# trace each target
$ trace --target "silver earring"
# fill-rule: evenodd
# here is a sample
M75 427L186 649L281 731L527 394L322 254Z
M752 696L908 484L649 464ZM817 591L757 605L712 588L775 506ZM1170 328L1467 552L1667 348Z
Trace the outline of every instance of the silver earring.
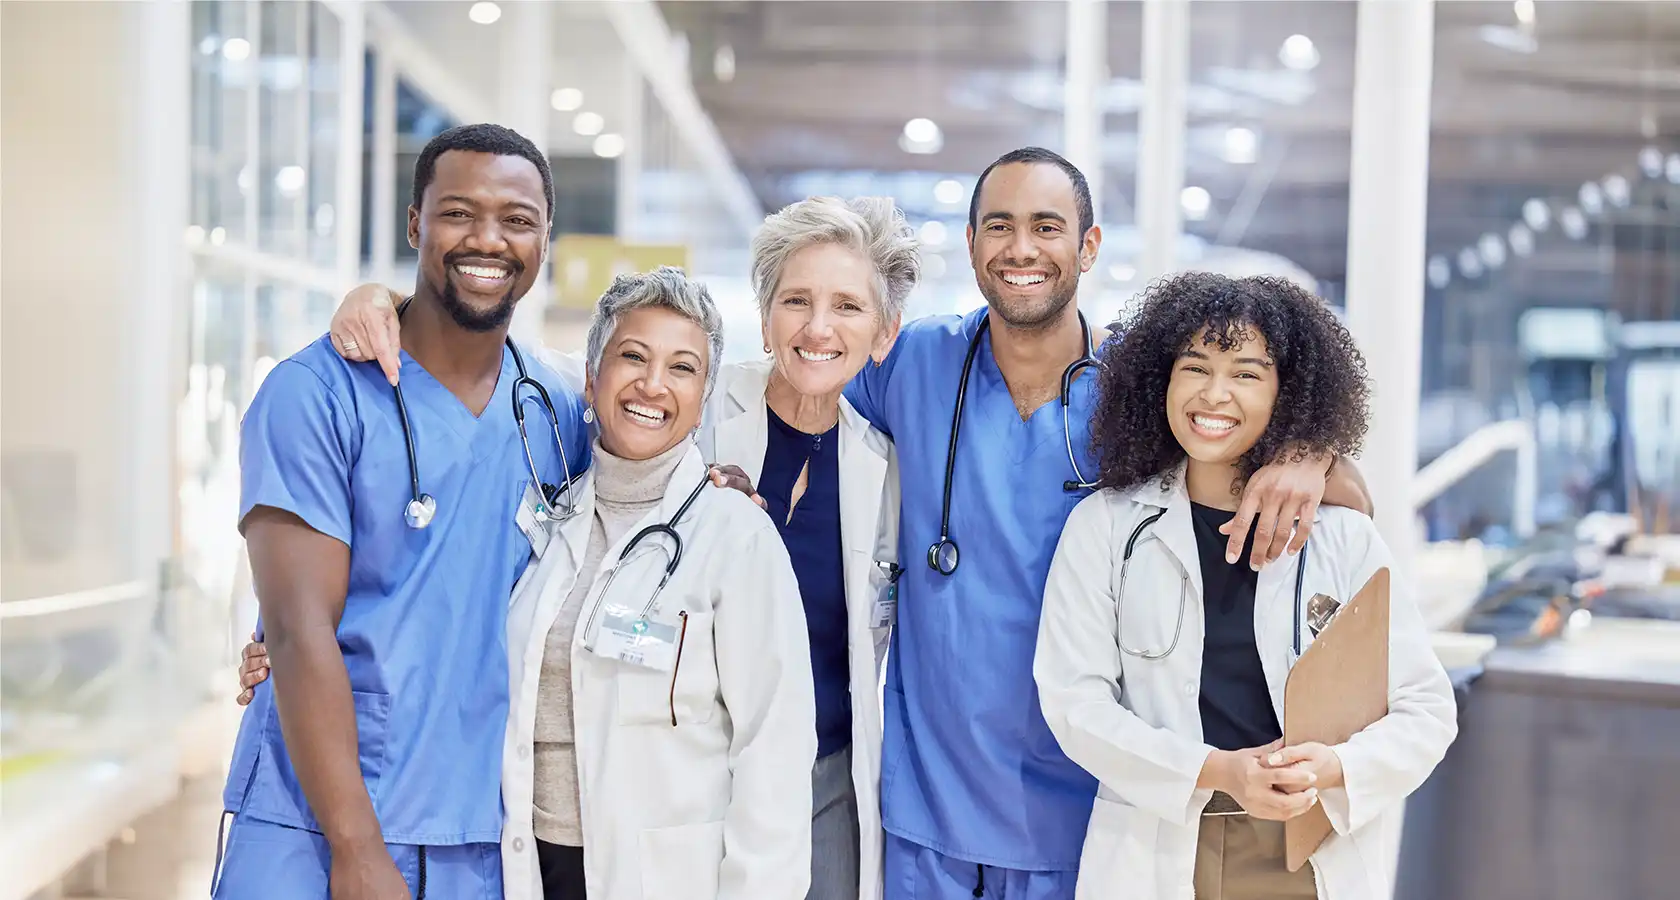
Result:
M592 424L595 420L595 413L592 406L587 406L583 412L583 421L587 424Z
M774 352L767 344L764 348L764 352L766 355L770 355Z

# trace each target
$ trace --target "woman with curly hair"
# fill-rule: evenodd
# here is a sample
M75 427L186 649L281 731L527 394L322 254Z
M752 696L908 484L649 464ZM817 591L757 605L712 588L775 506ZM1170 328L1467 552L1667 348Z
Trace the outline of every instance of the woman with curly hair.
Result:
M1307 545L1292 558L1259 570L1225 557L1226 534L1246 479L1266 464L1307 454L1354 454L1366 430L1369 391L1363 361L1347 331L1319 299L1285 280L1192 273L1160 282L1147 293L1119 337L1107 344L1092 431L1102 487L1073 510L1047 580L1034 672L1046 720L1065 752L1101 781L1079 867L1078 897L1199 899L1387 897L1390 891L1384 848L1393 810L1430 774L1457 733L1452 689L1400 573L1392 573L1388 714L1343 744L1282 746L1283 685L1299 649L1312 641L1313 629L1293 615L1298 598L1322 594L1346 604L1391 557L1369 518L1351 509L1320 507ZM1321 803L1334 831L1297 873L1286 870L1283 822L1306 812Z

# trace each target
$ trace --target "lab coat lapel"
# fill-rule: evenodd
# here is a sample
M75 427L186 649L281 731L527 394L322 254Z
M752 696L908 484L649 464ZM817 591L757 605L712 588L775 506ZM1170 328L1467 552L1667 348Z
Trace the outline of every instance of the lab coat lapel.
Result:
M884 436L873 435L867 422L843 397L840 401L840 442L839 446L840 506L843 556L848 600L871 600L868 588L870 571L874 564L874 553L882 492L887 466ZM862 608L866 634L870 609ZM866 608L869 603L850 603Z
M755 485L761 476L768 433L768 424L764 394L768 381L771 361L743 365L726 370L729 381L720 409L720 420L713 426L715 457L711 462L740 467Z

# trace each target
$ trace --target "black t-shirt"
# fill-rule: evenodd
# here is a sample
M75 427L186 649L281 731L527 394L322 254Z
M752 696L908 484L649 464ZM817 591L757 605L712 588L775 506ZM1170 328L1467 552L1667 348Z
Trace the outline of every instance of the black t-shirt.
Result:
M1255 640L1254 607L1258 574L1248 566L1254 535L1251 528L1242 553L1235 565L1224 561L1229 538L1218 531L1235 513L1192 503L1192 513L1202 573L1205 626L1200 703L1204 742L1221 750L1237 750L1263 746L1281 737L1281 728L1273 708Z

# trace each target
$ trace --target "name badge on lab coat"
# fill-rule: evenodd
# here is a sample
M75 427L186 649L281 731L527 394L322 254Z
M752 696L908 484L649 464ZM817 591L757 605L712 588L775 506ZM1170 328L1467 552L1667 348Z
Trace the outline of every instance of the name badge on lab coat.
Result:
M551 537L549 527L553 520L549 517L553 511L533 485L528 484L516 514L516 523L529 542L534 555L540 558L546 550ZM539 510L545 514L542 518L537 517Z
M674 667L679 642L683 636L679 632L679 627L642 617L639 610L628 609L614 604L607 604L602 610L601 623L588 649L598 656L662 672L671 671Z
M892 627L896 622L896 609L898 597L897 582L903 570L893 563L876 562L883 577L873 604L870 628L877 629Z

